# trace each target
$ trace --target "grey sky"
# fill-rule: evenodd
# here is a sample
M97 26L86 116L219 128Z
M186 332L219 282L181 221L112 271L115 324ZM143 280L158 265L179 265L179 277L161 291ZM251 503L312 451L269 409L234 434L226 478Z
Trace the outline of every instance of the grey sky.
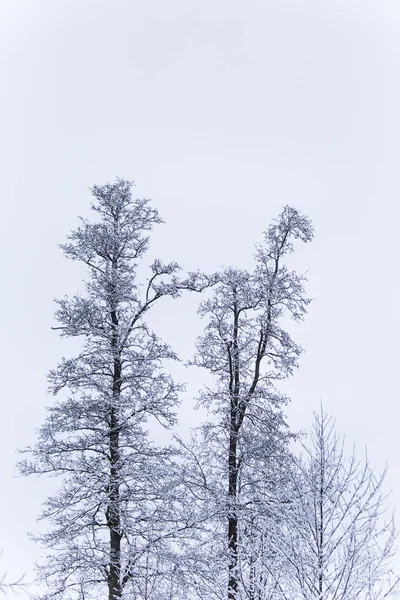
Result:
M286 388L293 400L288 412L293 429L306 428L322 397L328 411L336 415L338 428L362 451L367 444L371 461L379 467L389 460L393 502L400 506L400 484L398 361L400 332L398 266L400 122L400 7L397 0L200 0L196 1L2 0L0 7L2 92L0 96L2 188L1 246L3 291L1 301L2 434L0 438L0 512L3 516L0 546L5 550L0 564L12 574L28 571L37 552L25 533L34 528L41 501L51 487L46 481L12 479L16 448L34 441L33 429L43 422L47 370L73 348L52 332L53 297L76 292L82 275L76 265L63 259L56 246L76 224L76 216L88 214L88 186L121 177L137 180L136 195L150 197L168 223L154 234L151 253L178 260L186 268L216 269L220 263L250 266L253 243L285 202L307 211L315 223L316 241L298 250L294 261L300 270L309 270L309 294L316 297L305 324L291 330L306 350L299 371ZM191 354L193 337L202 327L195 313L198 297L169 304L171 315L166 323L156 312L153 323L185 359ZM179 376L190 381L182 410L185 425L194 421L191 399L201 375L181 369Z

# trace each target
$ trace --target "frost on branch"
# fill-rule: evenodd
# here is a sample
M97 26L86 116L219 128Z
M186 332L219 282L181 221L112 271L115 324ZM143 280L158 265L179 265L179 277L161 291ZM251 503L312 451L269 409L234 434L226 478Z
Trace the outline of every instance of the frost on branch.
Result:
M386 471L376 478L366 457L363 462L356 459L354 452L348 458L344 450L344 442L335 431L333 419L321 408L321 412L316 414L310 439L304 447L304 457L294 460L294 468L291 472L291 491L286 522L281 526L281 540L277 548L285 563L285 596L289 598L328 600L382 600L399 592L399 578L392 573L390 562L394 554L396 535L393 518L387 515L387 504L383 489Z
M176 360L176 355L147 325L145 318L152 306L165 296L177 297L186 289L200 291L214 281L198 272L181 277L178 263L155 260L151 266L147 280L139 282L137 271L149 245L149 232L163 220L146 199L132 199L130 182L118 179L116 183L92 187L94 221L83 220L61 248L67 258L85 263L88 272L85 295L57 300L56 328L62 336L81 338L82 346L76 356L62 359L49 375L50 390L57 398L48 408L46 421L39 431L36 445L25 451L31 456L20 464L23 474L47 474L60 478L59 490L46 501L41 517L47 524L44 534L37 537L49 550L49 555L40 567L39 574L48 591L44 598L61 600L90 599L108 596L109 600L117 600L124 597L146 597L144 583L162 566L165 571L158 588L161 594L170 563L167 559L171 544L192 525L176 516L174 504L181 492L173 470L171 449L159 448L148 441L147 424L152 418L167 428L174 423L179 391L183 388L163 369L167 360Z
M277 583L263 570L263 596L256 595L254 578L255 540L254 533L262 527L272 529L282 518L282 506L287 499L286 490L289 460L288 445L290 438L281 408L287 400L277 388L279 381L291 375L298 364L301 349L283 325L283 318L288 316L297 321L303 318L310 302L304 291L305 277L290 270L286 263L287 256L293 251L295 242L309 242L314 235L309 219L294 208L286 207L265 233L262 243L256 247L254 271L247 271L231 267L223 269L217 276L212 296L201 303L200 313L206 320L204 333L197 342L197 352L191 364L207 369L212 376L215 384L202 390L198 402L209 410L214 417L201 427L191 444L183 448L187 463L187 485L192 503L198 509L198 518L207 524L188 554L195 565L198 574L192 581L194 593L216 598L226 597L230 600L242 598L264 598ZM270 556L269 568L280 569L269 539L263 545L263 557ZM211 572L205 564L214 566Z

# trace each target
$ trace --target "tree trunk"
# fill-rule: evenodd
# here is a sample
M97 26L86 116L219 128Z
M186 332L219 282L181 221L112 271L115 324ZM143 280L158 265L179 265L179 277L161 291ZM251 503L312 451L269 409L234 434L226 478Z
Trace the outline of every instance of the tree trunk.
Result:
M324 579L323 575L324 563L324 517L323 504L325 488L324 483L325 483L324 472L324 458L325 460L323 449L322 449L320 461L320 478L319 501L319 534L318 565L318 582L319 600L323 600L323 587Z
M236 511L237 481L237 434L235 430L231 428L230 436L229 459L229 480L228 491L229 501L228 536L228 549L229 553L228 574L228 600L236 600L238 588L237 569L238 555L237 557L238 535L238 519ZM231 411L235 414L236 411Z
M111 408L110 414L111 418L110 445L110 476L109 503L107 509L107 521L110 533L110 558L108 584L109 588L109 600L118 600L121 596L121 580L120 576L121 572L121 534L120 511L120 501L119 478L118 468L119 456L119 445L118 422L116 416L115 409Z
M109 591L109 600L119 600L122 596L121 573L121 536L120 499L120 475L119 471L120 467L119 461L120 457L119 436L118 402L121 391L121 361L119 356L117 347L118 341L118 319L116 311L114 309L111 313L111 317L114 328L114 333L112 339L112 345L114 353L113 386L112 394L113 400L110 409L110 477L109 494L107 512L107 522L110 534L110 544L108 585Z
M236 508L238 475L238 465L237 446L239 429L238 420L239 392L239 358L238 345L239 313L236 298L236 289L234 289L235 299L234 305L233 350L231 357L231 371L230 390L231 400L229 453L228 468L228 487L229 507L228 530L228 550L229 554L228 573L228 600L236 600L238 588L238 576L237 572L238 556L238 517Z

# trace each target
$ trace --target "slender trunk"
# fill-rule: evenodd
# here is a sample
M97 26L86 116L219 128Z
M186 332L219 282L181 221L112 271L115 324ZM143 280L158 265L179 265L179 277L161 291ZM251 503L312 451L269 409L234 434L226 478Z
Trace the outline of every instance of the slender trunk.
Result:
M228 492L230 509L228 521L228 549L229 553L228 574L228 600L236 600L238 587L237 572L237 566L238 558L237 554L238 538L238 519L236 511L237 481L237 435L236 431L231 429L230 436L229 459L229 483Z
M318 564L318 582L319 600L323 600L323 579L324 557L323 553L324 549L324 518L323 507L324 485L324 457L321 457L320 472L320 478L319 501L319 541Z
M323 516L322 497L320 500L320 522L319 543L318 568L319 571L318 576L319 600L323 600Z
M119 477L118 469L119 451L118 427L115 408L111 408L111 420L110 447L110 479L109 502L107 509L107 521L110 533L110 558L108 583L109 587L109 600L116 600L121 598L121 541L120 502Z
M238 427L239 389L240 384L239 379L240 370L239 365L238 334L239 320L239 315L237 303L235 300L234 309L233 344L232 346L233 352L231 356L231 372L230 393L231 397L230 418L230 433L228 467L228 490L229 506L228 529L228 551L229 555L228 570L228 600L236 600L238 588L238 575L237 571L238 563L238 517L236 507L238 487L238 435L239 431ZM235 288L233 293L237 294Z
M257 574L256 572L255 557L253 553L250 558L250 563L249 584L249 589L248 596L249 600L255 600L256 598L256 580Z
M109 600L116 600L120 599L122 595L121 574L121 526L120 503L120 475L119 470L120 466L119 429L118 401L121 393L121 362L117 347L118 341L118 319L116 311L114 309L111 313L111 317L114 328L114 332L112 338L112 345L114 353L112 403L109 414L110 418L109 444L110 452L110 480L107 513L107 524L109 528L110 540L109 569L108 581L109 595Z

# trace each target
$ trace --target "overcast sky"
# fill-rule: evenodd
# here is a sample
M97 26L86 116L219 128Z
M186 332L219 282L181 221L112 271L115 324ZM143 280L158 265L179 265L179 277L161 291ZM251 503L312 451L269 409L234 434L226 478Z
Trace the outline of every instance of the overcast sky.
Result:
M309 294L316 298L303 325L292 328L293 335L306 348L299 371L285 389L293 397L288 413L293 430L306 429L321 399L337 420L338 429L363 452L367 445L371 462L381 469L387 459L393 503L400 507L399 311L400 125L400 6L398 0L162 0L0 0L1 55L0 117L2 294L1 298L1 411L0 462L1 566L12 575L31 570L37 550L27 537L49 487L49 482L15 479L15 448L34 442L34 429L43 422L46 397L46 373L72 347L52 333L53 297L76 292L83 277L76 264L67 262L56 247L76 224L77 215L88 215L88 186L114 180L116 176L136 180L136 196L150 197L167 222L155 233L151 254L178 261L187 269L215 270L221 263L250 267L254 243L285 203L307 212L315 224L316 241L297 250L294 264L309 275ZM202 330L196 312L198 297L168 304L168 322L156 313L154 324L185 360L193 351L193 337ZM190 381L181 412L183 429L194 422L192 397L201 378L198 373L182 370L180 376Z

